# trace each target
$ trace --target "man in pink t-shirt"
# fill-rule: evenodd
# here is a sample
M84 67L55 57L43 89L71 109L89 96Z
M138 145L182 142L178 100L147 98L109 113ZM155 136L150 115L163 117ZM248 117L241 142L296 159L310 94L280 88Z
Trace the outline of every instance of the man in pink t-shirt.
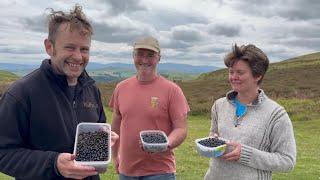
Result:
M181 144L187 136L187 114L189 111L189 107L185 97L179 86L161 76L157 72L157 65L160 60L160 47L158 41L152 37L142 37L135 42L133 56L135 66L137 71L136 75L121 82L116 86L109 104L113 109L113 115L112 130L119 134L120 138L113 147L113 157L116 169L119 174L120 180L175 180L175 174L176 170L173 149ZM168 137L168 150L164 152L152 153L146 152L141 148L139 134L143 130L161 130L165 132Z

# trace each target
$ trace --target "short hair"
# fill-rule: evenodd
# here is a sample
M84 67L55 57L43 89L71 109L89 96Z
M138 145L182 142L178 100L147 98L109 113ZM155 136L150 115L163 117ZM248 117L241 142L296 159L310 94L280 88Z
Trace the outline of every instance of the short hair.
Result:
M93 30L91 25L82 11L82 7L78 5L75 5L74 9L69 12L71 13L66 13L62 11L55 11L51 8L50 7L51 12L48 16L48 29L49 35L48 33L48 38L54 45L58 31L58 30L61 24L66 23L68 23L70 32L71 31L75 30L74 29L78 30L82 34L80 35L90 36L93 34Z
M242 60L248 63L249 66L251 70L253 77L257 77L261 76L261 78L258 82L258 85L261 84L263 78L268 68L269 64L269 60L266 54L260 49L254 45L253 44L238 46L235 44L232 49L232 52L228 53L224 59L224 61L225 65L229 68L233 66L236 61Z

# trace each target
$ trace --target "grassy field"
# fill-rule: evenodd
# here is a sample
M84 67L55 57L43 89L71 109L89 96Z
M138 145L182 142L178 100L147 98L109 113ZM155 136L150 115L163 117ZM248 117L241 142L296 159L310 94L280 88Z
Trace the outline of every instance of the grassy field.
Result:
M285 107L290 115L293 122L294 129L298 150L297 163L294 169L291 173L274 173L273 179L278 180L293 180L295 179L300 180L304 179L309 180L316 180L320 179L320 150L319 152L320 143L319 139L320 133L320 100L280 99L279 103ZM198 155L195 148L194 140L201 137L207 136L210 126L210 121L208 116L189 116L189 131L187 139L182 145L175 150L177 161L177 180L201 180L203 177L208 167L209 159ZM106 180L112 180L119 179L115 173L113 165L110 165L107 173L103 174L101 177ZM0 174L0 180L13 179L13 178ZM109 110L107 114L109 120L111 119ZM301 110L302 106L307 107Z
M293 122L298 151L297 158L297 163L294 169L291 173L274 173L273 179L278 180L320 180L320 143L319 139L320 133L320 83L319 79L320 75L320 52L291 59L287 61L271 64L270 68L263 82L263 88L268 96L276 100L285 107ZM199 156L196 152L194 140L207 135L210 127L209 114L210 108L214 100L225 95L226 91L230 89L227 79L227 73L226 68L218 71L202 74L198 79L190 81L178 83L186 96L191 109L192 110L189 117L189 133L186 141L179 147L175 151L177 162L177 180L201 180L207 170L209 159ZM99 84L105 106L109 100L115 86L115 82L108 84ZM10 78L16 79L7 73L3 74L0 70L0 93L4 91L9 83ZM111 180L118 179L113 166L110 165L108 172L102 175L102 179ZM13 179L0 173L0 180ZM108 119L110 120L111 113L107 110Z

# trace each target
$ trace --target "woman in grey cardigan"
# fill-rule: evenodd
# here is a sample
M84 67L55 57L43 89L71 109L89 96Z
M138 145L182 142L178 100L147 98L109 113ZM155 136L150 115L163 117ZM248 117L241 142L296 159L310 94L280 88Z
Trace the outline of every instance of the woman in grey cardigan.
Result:
M224 61L229 70L229 80L232 90L223 98L217 100L212 107L212 112L211 114L212 120L210 136L219 136L228 140L228 152L221 157L211 159L209 168L205 176L205 180L267 180L272 179L272 172L288 172L292 170L296 162L296 145L291 121L284 108L266 96L264 92L259 86L268 68L269 64L268 58L262 50L251 44L239 47L235 45L232 51L226 56Z

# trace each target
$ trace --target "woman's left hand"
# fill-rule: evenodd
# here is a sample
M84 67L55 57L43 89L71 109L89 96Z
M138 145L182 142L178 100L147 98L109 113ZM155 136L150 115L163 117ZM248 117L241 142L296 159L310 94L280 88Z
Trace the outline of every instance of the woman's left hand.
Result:
M228 145L226 146L231 146L233 150L232 151L228 153L223 155L222 158L223 159L227 161L238 161L240 158L241 148L241 144L237 142L233 141L229 141L225 143Z

